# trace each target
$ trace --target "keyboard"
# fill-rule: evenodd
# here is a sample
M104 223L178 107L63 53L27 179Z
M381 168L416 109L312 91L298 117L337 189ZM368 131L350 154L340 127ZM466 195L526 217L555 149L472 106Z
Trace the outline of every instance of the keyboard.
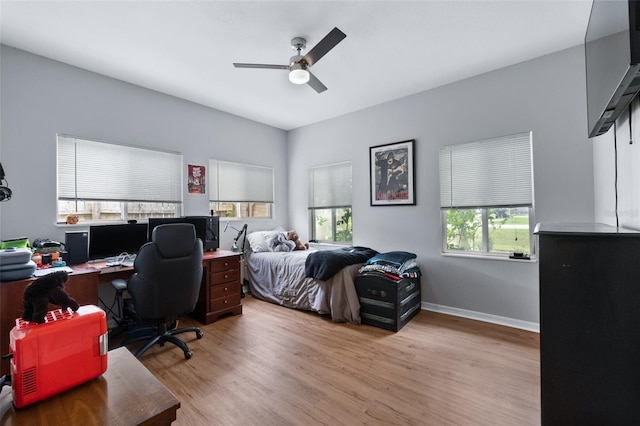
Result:
M35 278L36 277L40 277L57 271L65 271L69 273L73 273L73 269L67 266L63 266L61 267L54 267L41 269L37 269L34 273Z

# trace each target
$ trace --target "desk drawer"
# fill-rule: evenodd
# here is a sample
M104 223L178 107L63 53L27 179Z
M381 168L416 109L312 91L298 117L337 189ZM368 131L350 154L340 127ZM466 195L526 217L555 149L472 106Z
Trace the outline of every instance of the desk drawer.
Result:
M238 290L238 293L221 298L211 300L211 311L214 312L219 311L240 305L240 301L241 297Z
M240 282L230 282L228 283L220 284L212 286L211 297L213 299L217 299L222 297L226 297L230 295L240 294Z
M240 270L236 269L237 270L227 270L220 272L214 272L211 276L211 284L215 286L223 283L232 282L240 282Z
M240 266L240 256L232 256L216 259L211 262L211 270L213 273L235 269L239 270Z

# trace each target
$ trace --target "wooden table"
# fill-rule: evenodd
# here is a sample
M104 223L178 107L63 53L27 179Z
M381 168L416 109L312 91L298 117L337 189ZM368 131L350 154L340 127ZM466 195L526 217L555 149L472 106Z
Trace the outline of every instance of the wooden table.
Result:
M0 393L0 424L4 426L23 425L53 425L57 426L88 425L112 425L116 426L143 425L168 425L176 420L176 413L181 404L173 393L168 389L127 350L123 347L108 352L108 370L100 377L39 402L17 409L13 404L11 389L5 386Z

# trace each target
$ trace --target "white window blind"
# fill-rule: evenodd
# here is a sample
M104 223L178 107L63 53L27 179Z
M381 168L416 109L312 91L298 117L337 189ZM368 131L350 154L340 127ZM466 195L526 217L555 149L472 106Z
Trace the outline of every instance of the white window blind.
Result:
M239 202L274 203L274 177L273 168L260 166L214 160L209 160L210 173L209 177L210 197L210 202Z
M352 202L352 171L350 162L341 163L323 166L315 167L309 169L309 208L329 208L345 206L350 206Z
M143 202L160 202L181 203L182 154L92 141L58 135L57 143L58 181L58 199L63 200L89 200Z
M529 205L533 205L533 180L532 169L531 132L527 132L508 136L455 145L445 146L440 149L439 157L441 208L467 208Z

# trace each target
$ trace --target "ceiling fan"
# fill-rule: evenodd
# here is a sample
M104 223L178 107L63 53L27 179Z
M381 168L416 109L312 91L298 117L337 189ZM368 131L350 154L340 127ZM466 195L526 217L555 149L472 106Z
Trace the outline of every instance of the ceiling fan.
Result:
M255 64L247 63L232 63L237 68L281 69L289 71L289 79L292 83L299 84L308 84L318 93L324 92L328 88L314 76L308 69L316 63L327 53L343 40L346 36L343 32L336 27L332 30L305 55L303 57L300 52L306 47L306 39L299 37L293 38L291 42L293 49L297 51L297 54L291 57L288 65Z

